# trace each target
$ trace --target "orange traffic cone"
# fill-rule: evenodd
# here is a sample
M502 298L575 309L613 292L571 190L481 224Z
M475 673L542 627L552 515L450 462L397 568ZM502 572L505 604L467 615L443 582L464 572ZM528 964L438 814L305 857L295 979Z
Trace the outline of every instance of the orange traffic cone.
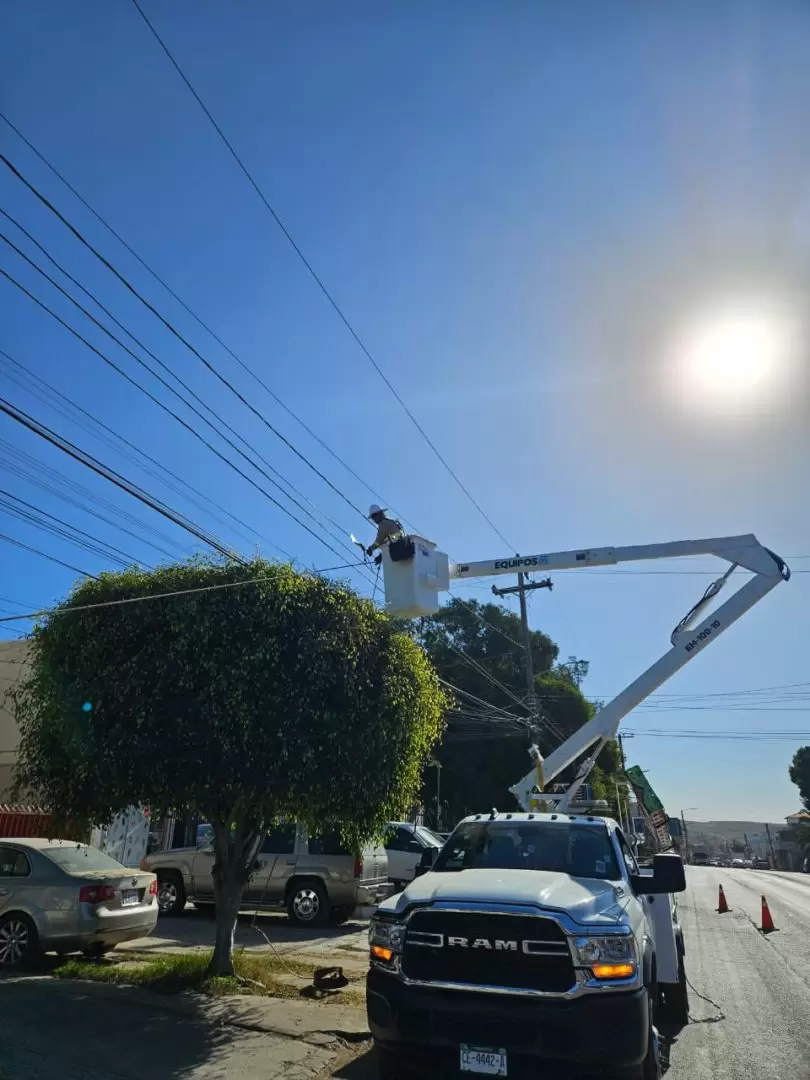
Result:
M719 885L719 900L717 912L720 914L728 913L730 909L727 903L722 885Z
M761 896L761 926L760 930L764 934L770 933L776 930L765 895Z

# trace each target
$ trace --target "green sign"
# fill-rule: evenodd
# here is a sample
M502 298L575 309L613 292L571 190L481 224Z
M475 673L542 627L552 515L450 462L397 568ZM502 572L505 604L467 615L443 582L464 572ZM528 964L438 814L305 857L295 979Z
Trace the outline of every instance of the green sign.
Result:
M651 814L657 811L663 811L664 807L654 791L641 768L637 766L633 766L626 770L626 774L636 790L637 794L641 799L646 810Z

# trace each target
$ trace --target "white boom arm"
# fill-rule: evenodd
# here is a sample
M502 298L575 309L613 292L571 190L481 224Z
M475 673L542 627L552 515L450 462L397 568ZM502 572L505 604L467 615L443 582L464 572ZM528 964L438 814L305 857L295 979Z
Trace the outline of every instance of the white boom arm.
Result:
M536 766L511 791L524 809L531 809L538 786L540 790L585 753L591 752L578 771L577 777L564 793L544 793L543 801L565 811L585 780L603 746L616 735L620 722L625 716L783 580L788 580L790 572L784 562L750 535L617 548L588 549L468 563L452 563L428 541L414 536L414 557L394 562L387 551L384 555L386 602L393 615L431 614L438 610L438 590L448 587L450 578L462 579L507 574L611 565L615 563L712 554L730 563L729 569L706 589L702 597L679 624L671 636L671 649L547 757L544 762L535 751ZM702 613L738 566L755 574L736 593L698 622Z

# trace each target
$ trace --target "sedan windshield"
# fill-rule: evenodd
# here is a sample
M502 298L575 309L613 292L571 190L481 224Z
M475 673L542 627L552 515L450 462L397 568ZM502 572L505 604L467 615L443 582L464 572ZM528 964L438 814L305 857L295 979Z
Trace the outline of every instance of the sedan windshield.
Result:
M461 824L444 847L432 869L437 872L449 872L470 869L538 870L560 872L576 877L616 880L619 876L617 862L607 829L603 826L578 824L574 822L495 822Z
M126 872L126 868L110 856L98 849L82 844L65 842L56 846L48 848L42 850L42 854L56 863L66 872L72 874L104 871L114 874Z

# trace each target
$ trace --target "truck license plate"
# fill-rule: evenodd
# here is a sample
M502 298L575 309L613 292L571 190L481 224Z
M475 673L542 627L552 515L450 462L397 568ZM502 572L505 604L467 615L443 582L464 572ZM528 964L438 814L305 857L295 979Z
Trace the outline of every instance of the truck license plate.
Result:
M138 894L137 890L122 890L122 906L128 906L137 905L138 901Z
M507 1077L507 1055L505 1050L500 1048L496 1049L465 1044L460 1045L460 1071L495 1076Z

